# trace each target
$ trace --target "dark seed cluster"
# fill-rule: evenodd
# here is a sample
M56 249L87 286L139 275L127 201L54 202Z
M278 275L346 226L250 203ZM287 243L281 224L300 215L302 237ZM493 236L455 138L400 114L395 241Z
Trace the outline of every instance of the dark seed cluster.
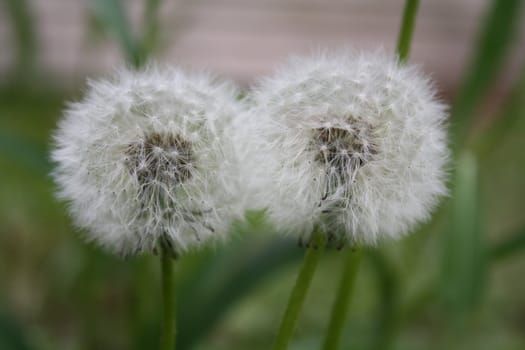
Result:
M146 185L159 182L166 184L171 183L179 184L184 182L192 177L192 169L194 166L194 156L192 152L191 143L180 136L169 133L163 134L154 132L146 135L141 141L130 144L125 151L126 155L126 161L131 173L135 175L141 185Z
M340 176L346 176L350 175L357 169L372 159L377 152L375 144L371 141L370 128L357 128L356 130L331 127L332 128L320 128L314 129L313 148L316 152L315 156L315 160L333 171Z

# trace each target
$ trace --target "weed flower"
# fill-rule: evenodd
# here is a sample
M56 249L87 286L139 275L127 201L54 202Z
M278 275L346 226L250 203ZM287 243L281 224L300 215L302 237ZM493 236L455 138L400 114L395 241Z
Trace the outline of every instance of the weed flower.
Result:
M446 138L446 106L436 100L436 90L428 78L415 66L401 64L393 57L378 50L365 53L346 51L336 53L324 53L305 58L294 58L275 75L260 82L252 96L254 107L239 125L244 163L243 177L250 180L254 206L266 207L270 218L278 228L297 234L303 239L308 239L314 225L318 224L341 244L346 242L371 245L384 238L398 238L409 231L417 223L428 218L439 198L447 192L445 184L446 173L445 168L449 154Z
M213 237L224 237L231 221L240 211L236 198L239 187L237 179L238 165L233 149L230 126L233 119L239 112L236 89L227 83L217 83L204 74L188 74L176 69L161 69L151 67L138 72L120 68L111 80L90 81L88 90L81 102L70 104L54 136L55 143L52 158L57 165L53 175L59 188L59 197L68 201L71 213L77 225L87 229L86 238L122 255L131 255L155 250L158 243L167 244L174 253L188 249Z

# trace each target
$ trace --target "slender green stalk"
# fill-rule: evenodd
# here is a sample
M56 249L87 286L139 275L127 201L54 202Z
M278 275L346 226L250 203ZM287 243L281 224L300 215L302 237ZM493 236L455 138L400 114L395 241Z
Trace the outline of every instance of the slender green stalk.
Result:
M405 5L401 27L400 32L398 39L396 52L398 53L399 60L404 63L407 60L409 55L411 42L415 24L415 20L417 13L419 5L419 0L406 0Z
M338 293L333 306L329 325L323 346L323 350L338 350L344 325L346 320L355 282L361 256L361 252L356 252L350 252L347 257L340 284ZM419 5L419 0L406 0L401 27L396 50L400 62L403 63L408 59L416 15Z
M175 350L175 345L176 324L175 319L175 289L173 267L173 257L166 248L162 248L161 259L162 296L163 305L161 333L161 350Z
M299 314L303 306L307 292L321 255L324 250L326 242L326 235L316 227L312 235L312 241L306 252L302 266L289 299L285 313L281 322L280 327L273 346L273 350L285 350L287 349L294 332Z
M352 297L356 278L362 254L360 250L349 249L346 253L345 265L342 274L338 292L332 308L330 321L324 342L323 347L324 350L335 350L339 348L343 328L347 317L348 311Z

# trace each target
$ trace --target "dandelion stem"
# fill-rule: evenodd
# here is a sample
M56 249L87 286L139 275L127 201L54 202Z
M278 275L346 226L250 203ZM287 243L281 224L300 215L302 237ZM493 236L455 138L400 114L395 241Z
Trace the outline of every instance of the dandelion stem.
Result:
M173 257L166 247L162 247L161 259L162 291L163 310L162 311L161 342L161 350L175 350L175 345L176 324L175 319L175 289L173 267Z
M347 317L348 311L352 297L359 265L360 263L362 252L358 249L348 249L344 263L345 264L341 278L337 295L332 308L330 320L326 336L323 345L323 350L335 350L339 348L343 328Z
M410 50L411 41L415 23L415 20L419 5L419 0L406 0L405 5L401 27L400 32L398 39L396 51L401 62L405 62L408 58Z
M326 240L326 236L319 228L315 228L312 236L312 240L306 252L301 269L297 278L291 294L288 303L285 313L281 322L279 330L273 346L273 350L286 350L293 335L298 317L304 303L306 295L320 257L325 248Z
M342 332L346 319L352 296L358 269L362 254L359 250L347 252L344 269L342 274L338 292L331 311L330 321L325 339L323 345L323 350L337 350L340 344ZM416 17L419 5L419 0L406 0L403 15L401 26L396 49L400 62L403 63L408 59Z

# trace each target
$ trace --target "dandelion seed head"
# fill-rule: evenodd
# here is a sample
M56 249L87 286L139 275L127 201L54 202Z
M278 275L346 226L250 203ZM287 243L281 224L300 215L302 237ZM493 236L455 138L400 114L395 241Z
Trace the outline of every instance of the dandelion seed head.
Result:
M439 198L446 194L446 166L449 153L446 140L447 107L437 100L434 84L414 65L400 65L396 58L381 51L361 52L347 50L315 54L309 57L294 58L274 75L260 82L251 97L254 106L246 116L239 132L244 136L243 177L250 178L254 204L266 208L269 216L276 226L301 236L308 235L317 223L326 231L345 242L372 245L385 238L398 238L409 232L418 223L428 219ZM257 149L255 156L250 149Z
M150 67L138 72L122 69L116 71L112 79L91 81L82 101L69 105L54 136L54 148L52 158L56 165L53 175L59 189L58 196L68 201L70 211L77 225L86 229L86 238L124 256L153 251L160 242L169 245L178 253L214 238L224 238L232 219L240 215L241 208L236 199L239 189L237 158L234 153L231 125L240 108L236 100L237 90L230 84L217 82L205 74L189 74L177 69Z

